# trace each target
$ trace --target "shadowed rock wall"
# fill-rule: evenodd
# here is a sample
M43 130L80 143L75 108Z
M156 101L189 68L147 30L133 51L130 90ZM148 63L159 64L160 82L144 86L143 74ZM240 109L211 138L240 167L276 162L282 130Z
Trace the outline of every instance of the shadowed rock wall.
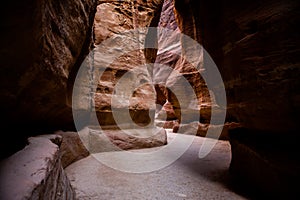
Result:
M244 188L255 188L266 195L282 195L286 197L292 195L297 191L295 184L299 178L299 156L295 155L297 143L299 139L300 101L299 97L300 75L299 39L300 32L299 27L299 1L292 0L242 1L231 0L223 1L175 0L176 17L181 31L200 42L208 52L216 63L219 69L225 84L228 103L228 117L241 122L244 128L232 131L230 135L232 148L232 153L231 173L249 185Z
M91 34L96 5L96 1L92 0L90 1L82 0L78 1L64 0L65 1L44 0L40 1L32 0L21 1L20 0L7 2L5 6L1 6L0 18L1 22L0 53L1 51L0 84L1 118L5 129L12 128L12 132L5 136L6 140L1 140L1 153L16 151L16 143L23 143L25 137L29 135L38 134L59 129L71 129L74 127L70 103L67 102L67 96L68 90L72 91L72 77L76 76L77 70L89 48L91 40ZM18 135L18 140L16 141L15 135ZM68 82L70 82L70 88L68 89Z
M228 101L229 115L237 119L244 124L246 128L273 132L292 131L299 130L299 90L298 90L300 82L298 78L300 73L299 66L299 50L298 46L299 42L299 29L297 25L299 22L299 3L293 0L285 1L265 1L262 3L259 1L199 1L193 0L187 1L177 0L175 3L176 11L180 29L186 34L200 42L212 57L216 63L220 71L225 84Z

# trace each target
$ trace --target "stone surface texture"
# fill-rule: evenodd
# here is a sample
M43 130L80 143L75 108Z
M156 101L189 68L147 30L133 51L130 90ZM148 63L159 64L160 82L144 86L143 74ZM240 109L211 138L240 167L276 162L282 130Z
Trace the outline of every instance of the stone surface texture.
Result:
M270 140L275 134L256 132L242 128L233 130L230 133L230 141L232 153L232 160L230 166L230 171L235 182L238 183L240 188L244 187L244 191L252 194L252 198L269 199L292 199L299 195L298 187L297 183L300 177L300 163L298 153L298 147L299 136L289 136L289 140L285 139L280 135Z
M94 57L95 69L100 71L101 74L97 80L96 90L94 96L94 104L100 126L112 126L118 124L130 124L131 122L142 125L153 124L156 94L152 82L152 73L146 59L144 49L147 35L147 31L134 31L134 29L139 29L154 26L158 23L159 14L162 4L162 0L148 1L108 1L102 2L98 5L94 23L95 51ZM115 122L112 110L122 117L122 122ZM113 95L117 102L113 103L112 98ZM131 115L128 116L128 110ZM109 53L104 54L105 51Z
M75 194L63 169L60 157L59 146L61 142L61 137L58 135L44 135L42 136L32 137L28 139L29 143L25 148L7 159L1 161L0 168L0 199L20 200L27 199L33 200L40 199L51 199L68 200L75 199Z
M254 130L260 130L272 132L283 132L299 130L299 90L298 90L300 82L298 78L300 73L299 62L299 51L298 47L299 41L299 29L295 28L299 22L299 1L291 0L286 1L280 0L273 1L269 0L263 2L257 1L246 1L240 2L235 0L227 1L199 1L193 0L189 1L175 0L176 15L179 25L181 31L200 42L208 52L217 65L224 81L227 93L228 107L229 115L243 123L245 127ZM214 6L218 4L218 9Z
M76 75L77 69L88 51L91 41L91 34L96 5L96 0L84 0L74 1L70 0L60 1L51 0L47 1L43 0L18 0L16 1L11 1L1 7L1 21L0 25L1 33L0 41L1 45L0 50L1 54L0 81L0 106L2 119L4 124L8 126L14 126L16 131L12 136L7 136L7 140L1 143L1 152L15 151L14 146L8 144L18 142L12 141L17 133L21 141L24 135L29 136L29 132L38 134L45 131L50 132L60 129L70 129L74 127L73 122L70 102L67 101L68 95L68 91L72 91L72 80ZM16 130L22 127L22 131Z
M284 196L294 192L293 188L287 183L296 183L300 172L292 169L299 167L299 156L292 157L288 155L294 155L294 150L290 146L292 138L299 138L300 101L299 94L300 79L299 54L300 34L298 26L300 21L299 8L299 1L291 0L267 0L263 2L257 0L235 1L237 0L219 1L175 0L175 14L180 30L202 44L217 65L225 85L228 103L227 108L228 118L241 122L246 131L235 131L230 135L233 152L232 173L242 178L247 187L259 188L262 193L275 196L280 194ZM285 177L285 181L280 184L273 177ZM273 156L274 152L282 152L282 156L278 155ZM263 143L260 142L261 138L266 138ZM290 158L283 161L283 157ZM290 168L294 174L290 175ZM204 63L207 58L204 56ZM247 143L242 142L247 139Z
M174 5L172 0L166 0L164 3L159 24L158 26L161 30L158 35L158 50L153 72L155 85L157 84L155 88L157 92L157 103L170 110L170 106L167 104L171 104L177 119L181 120L182 115L185 115L185 121L182 123L187 123L196 120L200 118L194 119L196 115L200 116L202 121L209 122L210 120L210 108L212 105L209 92L205 83L199 72L203 64L202 61L202 49L195 49L187 48L186 41L182 39L183 37L176 21L174 11ZM187 93L186 85L181 83L182 79L179 77L184 77L192 88L195 95L196 99L193 99L192 96ZM181 99L180 106L177 98ZM174 94L174 87L177 93Z
M83 129L78 133L84 147L91 153L96 153L105 152L126 150L135 149L139 149L155 147L162 146L167 144L167 139L166 132L163 128L139 129L125 129L121 130L115 129L106 129L102 130L98 127L94 127L90 126L92 127L87 127Z
M180 110L188 111L187 115L192 117L199 112L199 100L203 108L203 119L209 119L211 106L218 105L219 100L216 96L215 102L207 101L208 94L201 79L187 61L193 58L199 69L205 68L206 57L201 54L201 50L184 43L169 46L166 52L150 50L144 52L139 49L150 34L143 32L133 32L114 38L113 34L140 27L145 27L158 24L162 4L162 0L144 1L99 1L95 20L94 35L92 29L96 9L96 1L15 0L6 2L0 9L1 48L0 107L4 126L12 129L13 134L6 134L6 138L1 141L1 158L16 150L28 135L45 133L51 130L62 130L73 126L70 97L74 81L80 65L88 51L91 43L91 35L95 36L95 55L94 60L98 65L99 72L103 73L95 85L95 93L87 104L75 105L78 110L90 110L93 102L98 115L91 120L98 120L105 125L115 125L112 119L110 103L111 97L114 92L121 97L124 90L131 97L113 105L122 113L129 108L133 121L140 125L155 124L152 120L155 109L155 89L158 95L156 102L162 106L168 101L172 106L176 117L181 116ZM217 65L225 84L228 103L227 108L229 120L241 122L246 131L233 132L231 139L233 151L232 173L244 175L245 180L254 182L253 186L274 188L268 191L279 191L277 187L271 187L276 182L261 175L269 169L269 174L276 173L279 167L283 175L292 168L299 165L299 156L288 157L294 155L295 149L290 149L289 141L299 134L300 95L299 16L299 0L246 0L242 1L234 0L209 1L189 0L174 0L175 18L171 13L171 1L166 1L165 11L162 15L161 27L167 27L175 31L179 30L202 44ZM139 67L137 71L131 72L132 67L156 61L175 67L191 84L196 92L198 99L192 99L184 93L184 87L180 95L185 101L180 106L170 89L166 89L165 85L175 86L181 82L177 75L168 77L168 68L162 68L157 66ZM50 158L58 148L47 140L39 138L32 140L38 148L43 143L51 149ZM191 57L176 56L167 51L178 51L181 46L187 47ZM118 91L114 90L115 85L126 73L129 80L138 80L137 82L124 80L127 84L121 84ZM286 182L294 182L299 175L299 170L291 170L297 173L287 177ZM148 84L152 77L152 67L158 84L155 88ZM176 37L170 37L162 42L162 36L157 45L167 45ZM259 148L255 145L261 137L269 138ZM90 94L90 85L82 81L86 86L85 94ZM120 49L132 51L124 55L118 53ZM260 165L260 170L251 170L252 165ZM258 133L243 143L243 139L254 133ZM247 164L242 158L247 156L252 157ZM271 156L274 161L271 168L268 161ZM9 179L7 183L13 185L8 189L17 188ZM283 155L272 157L274 151ZM86 60L84 64L88 67L91 60ZM103 24L111 26L110 30L102 26ZM33 147L29 145L24 151L29 151ZM277 143L275 138L280 138L282 143ZM105 41L111 41L112 48L108 45ZM122 46L131 37L133 40ZM256 183L262 179L263 185ZM23 176L31 176L27 172ZM252 177L245 176L248 172ZM171 19L176 19L177 25ZM147 98L149 102L141 101ZM289 158L279 162L284 157ZM109 13L103 15L104 10ZM29 185L36 184L29 181ZM118 55L116 60L113 55ZM29 158L25 156L20 159Z
M77 132L68 132L58 131L54 134L57 134L61 136L62 137L62 141L60 146L61 158L62 167L64 168L71 164L71 163L76 162L76 161L86 157L89 155L89 151L87 150L82 142L82 141Z
M239 128L241 125L239 123L231 122L227 122L223 125L205 124L198 122L192 122L188 124L183 124L179 125L179 124L173 126L173 132L191 135L201 136L202 137L206 137L208 129L212 130L212 131L217 133L220 129L221 131L221 132L220 136L212 135L210 136L213 138L223 140L228 140L229 138L229 130L236 129L234 128Z
M126 149L143 148L156 146L160 146L166 144L166 132L163 130L158 131L154 124L155 104L156 95L154 87L152 83L152 65L147 65L149 58L149 54L146 55L144 48L149 37L151 38L151 33L145 28L157 25L162 4L161 0L153 1L100 1L96 13L94 23L94 43L95 47L83 65L82 77L74 87L78 93L75 98L75 103L73 108L79 111L92 111L89 121L89 125L103 129L103 133L98 131L89 132L87 137L94 139L87 141L89 151L94 152L109 151L117 148ZM107 147L107 143L112 143L116 146ZM127 129L127 133L121 130L119 129Z

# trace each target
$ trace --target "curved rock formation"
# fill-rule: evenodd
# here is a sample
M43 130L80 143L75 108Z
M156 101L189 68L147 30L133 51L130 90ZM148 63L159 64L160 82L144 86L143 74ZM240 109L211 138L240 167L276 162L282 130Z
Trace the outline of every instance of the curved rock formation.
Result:
M165 0L161 14L160 21L158 26L159 30L158 37L158 50L156 59L153 70L155 87L157 94L157 104L162 105L162 110L157 109L157 119L160 120L159 124L166 127L173 126L177 131L178 127L176 122L170 122L169 120L178 120L178 123L184 126L190 123L201 121L203 123L209 124L211 120L211 109L213 105L216 110L220 107L215 102L213 92L208 89L205 81L201 74L205 69L206 66L203 65L203 53L202 49L195 46L188 40L187 35L180 33L183 26L179 27L177 23L180 22L180 18L176 19L174 11L175 11L173 0ZM162 124L161 120L167 120L165 126ZM189 92L189 86L193 90ZM200 127L199 131L204 131ZM167 115L164 117L165 110Z
M296 188L293 183L299 180L299 158L296 147L299 140L300 98L299 38L300 6L298 0L248 0L242 1L232 0L210 1L194 0L174 0L175 17L170 15L171 7L165 7L160 26L180 31L199 42L209 53L217 65L225 84L228 103L227 108L229 120L241 122L244 128L229 131L233 154L231 168L232 173L270 194L285 194ZM0 40L1 64L0 91L2 123L9 131L0 142L2 157L16 151L26 136L62 129L74 129L71 108L70 94L79 68L89 50L96 7L96 0L62 1L15 0L6 2L0 9L0 22L1 35ZM162 4L162 0L144 1L113 1L101 0L95 22L95 33L96 53L102 42L111 37L114 32L118 33L133 28L152 26L157 26L160 11ZM179 106L173 94L163 86L168 84L166 78L169 72L155 66L153 72L158 83L163 83L155 88L158 95L157 103L164 105L168 100L172 105L174 113L169 110L169 117L180 116L179 111L191 103L197 107L208 103L201 116L209 121L211 102L207 99L209 95L196 72L191 70L187 58L159 51L157 61L171 66L179 70L194 88L198 98L197 102L186 96L183 106ZM146 49L145 52L138 50L117 58L103 73L94 98L98 117L104 125L115 125L109 115L111 108L109 102L116 83L125 74L130 71L132 65L142 65L155 62L157 52L153 49ZM133 92L129 105L131 116L137 123L145 124L154 116L155 104L155 89L147 84L152 77L152 67L131 74L138 82L139 87ZM184 42L168 48L177 50L181 46L188 47L198 64L205 66L205 56L202 64L200 53ZM138 34L138 38L146 42L157 42L155 37L150 37L151 33ZM163 35L157 45L168 44L173 38L162 40ZM170 85L178 83L177 76L168 81ZM143 98L148 98L152 104L143 104ZM101 62L106 60L96 55L95 60ZM126 91L127 85L120 85L120 90ZM136 41L131 44L139 46L142 42ZM112 29L106 29L101 25L109 25ZM135 88L135 84L129 84L127 88ZM118 52L118 47L107 52ZM197 121L192 128L201 126ZM119 110L124 109L124 104L120 104ZM199 112L198 108L187 113ZM166 5L171 5L171 1L166 1ZM181 97L187 95L182 90ZM219 102L217 94L214 101ZM103 14L103 10L108 11L107 15ZM174 18L178 25L178 29L174 23Z
M175 0L175 7L180 29L186 34L200 42L212 57L216 63L222 75L226 89L228 102L229 114L243 123L245 127L251 129L274 132L278 133L282 132L299 130L299 91L296 89L299 85L299 60L296 55L298 51L297 44L299 44L299 32L295 28L299 22L298 11L299 3L293 0L285 1L280 0L260 2L261 1L245 1L241 2L233 0L229 1L197 1L195 0L187 1Z
M295 156L296 148L296 141L299 141L299 124L300 114L299 88L300 84L299 77L300 73L299 62L299 31L298 27L300 22L299 13L300 3L294 0L268 0L263 2L254 0L238 1L234 0L222 1L175 0L176 17L181 31L201 43L217 64L225 84L228 102L227 109L229 118L237 120L243 124L244 129L239 129L231 132L232 157L231 172L238 177L255 188L265 195L274 196L282 195L286 198L296 193L295 183L299 180L299 156Z
M36 134L53 131L60 129L74 129L71 109L71 105L67 102L68 82L72 82L72 74L76 72L76 66L80 65L83 59L87 53L91 42L91 32L95 12L96 4L95 0L88 1L84 0L76 1L67 0L63 1L38 1L40 0L18 1L7 2L1 9L1 37L0 41L1 45L0 49L1 53L1 75L0 80L1 118L4 125L12 130L5 140L1 140L1 152L4 154L15 151L18 148L16 144L26 142L23 138ZM17 136L20 141L15 141Z

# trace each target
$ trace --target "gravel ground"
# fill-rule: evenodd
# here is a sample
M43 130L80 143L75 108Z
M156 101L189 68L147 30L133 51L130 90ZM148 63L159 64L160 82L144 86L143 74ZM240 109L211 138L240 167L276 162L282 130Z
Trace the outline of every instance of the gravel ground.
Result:
M66 168L66 173L70 180L72 185L75 189L77 198L81 200L93 199L98 200L131 200L135 199L140 200L195 200L228 199L232 200L237 199L247 199L232 191L229 186L230 182L228 171L231 157L230 150L230 144L226 141L219 141L211 152L205 158L199 159L198 155L199 149L205 138L195 137L193 143L185 153L171 165L156 171L145 173L129 173L118 171L100 163L95 157L100 156L109 158L113 157L111 152L96 154L76 162ZM172 133L168 133L168 141L172 141L173 137L178 137L183 140L187 137L194 137L192 136L180 135ZM152 148L154 149L136 150L134 152L146 152L159 150L159 148ZM177 146L171 145L171 150L176 151Z

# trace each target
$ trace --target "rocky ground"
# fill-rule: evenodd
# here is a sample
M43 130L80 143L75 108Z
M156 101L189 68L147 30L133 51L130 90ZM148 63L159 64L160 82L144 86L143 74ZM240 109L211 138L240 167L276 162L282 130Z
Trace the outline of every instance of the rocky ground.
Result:
M66 172L69 179L76 192L76 197L83 200L92 199L130 200L133 199L156 199L173 200L190 199L194 200L203 199L247 199L231 190L230 181L228 174L228 170L231 158L230 151L230 144L226 141L218 141L212 152L206 157L202 159L198 158L199 149L204 140L202 137L195 137L194 141L187 151L177 160L172 164L160 170L147 173L127 173L115 170L100 163L95 157L111 157L113 152L109 152L94 154L86 158L76 162L66 168ZM169 146L174 137L179 137L184 140L187 137L193 137L186 135L181 135L173 133L168 133ZM164 147L151 148L153 149L133 150L136 152L143 153L157 150ZM176 152L177 146L172 145L169 151Z

